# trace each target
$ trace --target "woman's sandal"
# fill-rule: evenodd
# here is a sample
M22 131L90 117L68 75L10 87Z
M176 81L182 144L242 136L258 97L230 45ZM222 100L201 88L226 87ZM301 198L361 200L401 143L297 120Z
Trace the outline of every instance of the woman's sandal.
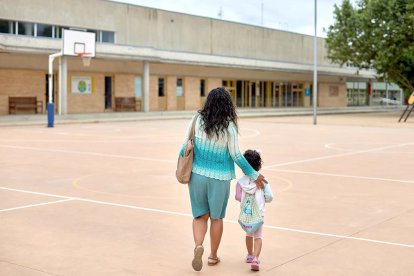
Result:
M203 256L204 249L202 245L197 245L194 250L194 257L192 262L192 266L195 271L200 271L202 268L203 264L202 259L202 254Z
M211 266L217 265L220 261L220 258L216 257L217 258L209 257L208 258L208 265Z

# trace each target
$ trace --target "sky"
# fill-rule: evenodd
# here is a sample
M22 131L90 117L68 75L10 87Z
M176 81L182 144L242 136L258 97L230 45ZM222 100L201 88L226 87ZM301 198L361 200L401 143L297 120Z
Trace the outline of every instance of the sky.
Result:
M260 26L310 35L314 36L314 6L315 0L115 0L113 1L128 3L143 6L172 11L195 15ZM325 38L327 33L323 32L323 28L327 29L334 21L333 12L335 4L339 6L342 4L342 0L317 0L317 35Z

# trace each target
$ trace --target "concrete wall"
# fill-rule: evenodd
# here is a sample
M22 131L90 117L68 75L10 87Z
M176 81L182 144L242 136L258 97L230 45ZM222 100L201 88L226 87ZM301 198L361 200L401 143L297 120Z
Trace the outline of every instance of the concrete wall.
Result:
M313 64L313 37L299 34L220 20L165 11L126 4L100 0L76 0L66 1L44 0L0 0L0 18L7 19L99 30L114 31L116 43L129 45L151 47L167 50L248 58L255 59L292 62L306 64ZM318 39L319 65L326 65L330 64L326 57L325 43L324 39ZM88 16L82 16L86 11Z

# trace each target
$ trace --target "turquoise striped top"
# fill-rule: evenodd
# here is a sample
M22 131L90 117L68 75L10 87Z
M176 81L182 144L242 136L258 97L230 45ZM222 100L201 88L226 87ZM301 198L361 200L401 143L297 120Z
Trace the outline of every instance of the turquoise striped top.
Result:
M235 171L234 162L240 167L244 174L255 180L260 176L258 172L254 170L241 153L238 144L238 133L233 122L230 122L227 130L224 135L220 135L219 139L215 136L212 138L208 138L203 128L201 115L198 115L195 127L194 150L194 157L192 171L197 174L220 180L228 180L235 179ZM187 128L185 140L180 151L180 155L182 156L187 143L189 134L191 129L194 116Z

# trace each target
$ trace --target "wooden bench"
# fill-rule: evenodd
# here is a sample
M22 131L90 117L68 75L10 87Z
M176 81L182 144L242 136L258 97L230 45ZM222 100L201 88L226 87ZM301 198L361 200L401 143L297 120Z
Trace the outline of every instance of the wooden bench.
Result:
M38 101L36 97L24 96L26 97L9 97L9 114L17 114L19 110L32 111L31 113L37 114L40 109L40 113L42 113L43 107L43 103L42 101ZM28 112L23 112L26 113Z
M115 97L115 111L136 111L136 102L135 97Z

